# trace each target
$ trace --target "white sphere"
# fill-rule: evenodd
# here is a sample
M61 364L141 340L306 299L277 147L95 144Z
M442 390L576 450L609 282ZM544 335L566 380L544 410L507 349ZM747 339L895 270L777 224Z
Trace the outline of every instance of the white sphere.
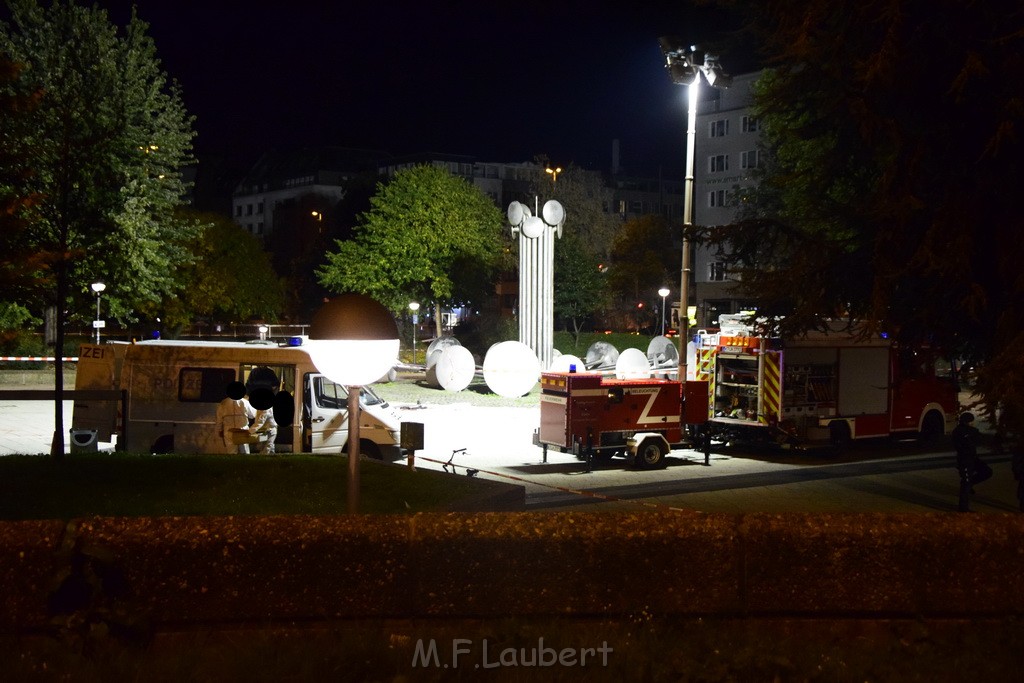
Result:
M505 341L494 345L487 351L483 364L483 376L488 387L495 393L501 396L511 398L525 395L537 384L540 374L540 363L533 351L526 345L516 341Z

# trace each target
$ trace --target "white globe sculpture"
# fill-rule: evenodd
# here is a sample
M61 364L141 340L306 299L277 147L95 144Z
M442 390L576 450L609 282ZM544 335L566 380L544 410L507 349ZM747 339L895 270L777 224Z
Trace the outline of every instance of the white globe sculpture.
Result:
M618 357L615 367L615 375L617 379L642 379L651 377L651 370L646 354L635 348L624 349Z
M435 351L433 355L437 355L435 362L427 369L426 378L428 382L451 392L461 391L470 385L475 375L476 366L472 353L466 348L460 345L450 345L439 351Z
M483 374L486 384L494 393L507 398L523 396L535 386L540 377L540 362L531 348L517 341L505 341L494 345L487 351L483 364Z
M569 372L574 365L576 372L582 372L586 369L583 360L571 354L563 354L555 357L550 364L550 371L557 372Z

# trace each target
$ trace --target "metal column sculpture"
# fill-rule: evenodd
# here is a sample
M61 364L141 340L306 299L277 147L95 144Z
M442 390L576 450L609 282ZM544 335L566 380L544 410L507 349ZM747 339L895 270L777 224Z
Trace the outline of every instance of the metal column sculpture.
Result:
M561 237L565 216L564 208L556 200L548 200L538 214L534 216L529 207L514 200L508 207L508 217L513 233L519 235L519 341L533 350L545 371L549 368L554 357L553 332L554 245L556 236Z

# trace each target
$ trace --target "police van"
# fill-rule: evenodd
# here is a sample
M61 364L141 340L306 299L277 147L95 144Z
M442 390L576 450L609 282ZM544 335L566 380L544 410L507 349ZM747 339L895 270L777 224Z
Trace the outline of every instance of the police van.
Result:
M215 453L224 451L222 436L218 432L216 413L230 383L239 381L250 386L257 376L274 396L273 411L279 426L276 441L276 452L341 453L348 443L348 390L317 371L300 336L284 344L266 340L253 342L154 340L81 345L76 376L75 390L121 390L122 400L75 399L71 430L95 430L98 442L116 441L118 450L145 453ZM361 387L359 430L361 454L391 461L400 458L400 414L368 386ZM272 377L272 387L266 386L266 378Z

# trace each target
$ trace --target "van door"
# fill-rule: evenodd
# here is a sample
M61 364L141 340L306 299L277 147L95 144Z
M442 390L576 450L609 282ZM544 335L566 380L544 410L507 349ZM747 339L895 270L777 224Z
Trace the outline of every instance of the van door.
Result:
M339 453L347 446L348 430L348 412L347 407L348 393L345 387L335 383L320 374L308 373L304 375L303 400L303 446L309 452L328 452Z

